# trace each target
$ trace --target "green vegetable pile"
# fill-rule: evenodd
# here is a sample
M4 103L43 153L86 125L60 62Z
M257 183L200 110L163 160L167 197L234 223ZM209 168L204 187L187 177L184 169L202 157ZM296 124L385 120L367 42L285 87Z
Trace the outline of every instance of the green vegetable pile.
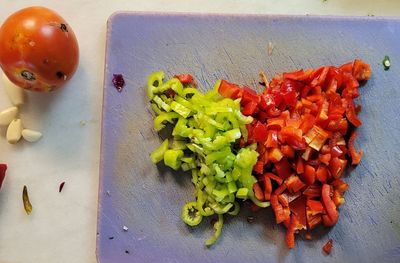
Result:
M161 162L175 170L191 171L193 183L195 187L195 200L185 204L182 209L182 219L188 226L195 226L201 223L203 217L217 215L218 219L214 225L214 235L206 243L207 247L213 245L220 236L223 224L223 214L236 215L241 210L237 200L251 199L257 206L268 207L270 202L261 202L256 199L252 188L256 180L252 173L252 169L257 160L258 155L255 144L244 148L239 148L238 141L242 136L246 140L247 131L245 125L252 122L252 117L245 117L240 110L240 101L222 97L218 93L220 81L217 81L213 89L203 94L189 84L184 86L176 77L164 82L164 72L160 71L150 75L148 79L148 95L152 108L156 115L154 119L154 128L160 132L169 122L173 127L171 138L164 141L150 156L153 163Z

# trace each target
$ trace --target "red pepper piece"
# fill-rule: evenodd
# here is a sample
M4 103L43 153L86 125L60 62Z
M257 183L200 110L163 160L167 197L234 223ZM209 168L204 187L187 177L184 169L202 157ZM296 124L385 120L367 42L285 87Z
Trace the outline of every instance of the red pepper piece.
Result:
M284 180L289 177L292 173L292 170L287 158L283 157L279 162L275 163L275 166L277 174L280 177Z
M256 113L257 107L257 102L251 101L249 102L243 106L242 110L241 110L243 115L248 116L250 116Z
M359 81L363 81L368 80L371 76L372 71L371 70L370 66L359 59L355 59L353 66L352 75Z
M299 191L305 187L306 185L301 181L297 175L293 175L286 179L285 183L287 186L289 192L291 193L295 193Z
M266 173L265 172L264 177L267 177L273 180L279 185L281 185L283 183L283 179L280 177L272 173Z
M258 182L257 182L253 184L253 191L256 198L260 201L264 201L264 194Z
M193 82L193 76L190 74L181 74L173 76L178 79L181 83L185 85L186 84L192 84Z
M290 223L287 230L286 235L286 244L289 249L290 247L290 249L295 247L295 234L299 227L299 222L298 218L294 215L291 215L290 219Z
M252 138L258 142L262 144L267 140L268 134L268 130L266 125L258 121L254 126L253 131Z
M299 176L304 183L308 185L312 185L314 183L315 179L315 168L312 166L306 163L304 173L300 174Z
M357 132L355 131L354 130L350 137L348 143L348 147L350 155L352 159L352 165L358 165L361 160L363 153L363 151L357 152L354 146L354 142L357 137Z
M331 239L329 239L325 245L322 247L324 248L322 248L325 253L329 255L331 252L331 251L333 244L333 240Z
M5 164L0 164L0 190L2 185L2 184L6 175L7 165Z
M223 96L224 97L234 99L240 98L242 95L242 89L237 85L229 82L225 80L221 80L220 86L219 86L218 90L219 94Z
M339 214L335 205L330 196L331 189L330 185L326 184L323 184L322 189L321 195L322 197L322 202L332 224L336 224L337 220L338 222Z
M307 196L309 198L313 198L318 197L318 199L321 195L321 186L317 184L314 184L309 186L303 191L303 195Z

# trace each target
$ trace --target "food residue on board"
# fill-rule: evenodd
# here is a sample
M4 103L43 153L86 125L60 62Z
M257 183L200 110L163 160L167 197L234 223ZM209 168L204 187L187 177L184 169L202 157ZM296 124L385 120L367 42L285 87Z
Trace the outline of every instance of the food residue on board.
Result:
M60 194L63 189L65 184L65 182L62 182L59 186L59 192Z
M117 90L118 92L122 92L123 88L125 85L125 81L122 74L113 74L113 77L112 82L114 86Z
M391 65L390 59L389 56L386 55L383 60L382 63L385 71L389 70Z
M0 163L0 190L2 186L2 185L6 175L7 165L2 163Z
M331 239L329 239L325 245L324 245L322 249L323 249L324 252L328 255L330 254L333 246L333 240Z

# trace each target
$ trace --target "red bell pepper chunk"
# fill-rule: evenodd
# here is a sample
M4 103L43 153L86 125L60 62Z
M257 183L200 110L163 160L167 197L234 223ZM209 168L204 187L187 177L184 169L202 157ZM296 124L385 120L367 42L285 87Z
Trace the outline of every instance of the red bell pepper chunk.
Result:
M292 214L296 215L299 221L299 224L303 225L305 229L307 223L306 218L306 201L307 201L306 197L302 195L289 203L290 211L291 209Z
M334 202L333 201L330 196L331 189L330 185L326 184L323 184L322 186L322 190L321 194L322 198L322 202L324 206L326 212L330 219L332 224L336 224L337 220L338 222L339 214L336 207Z
M274 194L279 195L283 193L287 188L287 185L284 183L282 183L279 187L275 189Z
M241 105L245 105L251 102L252 102L258 105L260 99L256 92L253 90L247 87L244 87L242 90Z
M315 168L312 166L308 164L305 165L304 173L300 174L299 176L304 183L308 185L310 185L314 184L315 180Z
M333 201L336 207L338 207L345 202L345 198L338 192L340 191L334 190L333 193L332 197L332 201Z
M271 130L268 132L268 136L267 139L265 143L265 146L268 148L277 148L279 146L278 143L278 132L275 130Z
M283 155L279 148L272 148L269 152L268 158L270 162L276 163L280 161L283 157Z
M292 214L290 218L290 223L287 230L286 235L286 244L289 249L294 248L295 244L295 235L296 231L302 229L302 225L300 224L298 219L297 216L296 216Z
M260 201L264 201L264 194L258 182L257 182L253 184L253 191L256 198Z
M285 125L285 120L281 118L271 118L267 120L267 128L270 130L276 130L278 131L282 129Z
M329 165L329 170L331 175L335 178L340 178L343 173L345 168L347 164L347 160L341 159L337 157L333 157L335 158L331 158Z
M280 177L272 173L266 173L262 176L267 177L273 180L279 185L281 185L283 183L283 179Z
M259 105L261 109L266 110L270 108L275 106L275 102L274 97L272 94L261 94L260 96L260 100Z
M342 65L338 68L343 72L352 73L353 69L353 62L348 62L348 63Z
M288 158L294 158L295 156L295 151L292 146L286 145L282 145L281 147L281 151L284 156Z
M310 230L314 229L317 226L322 223L322 218L321 214L313 215L311 214L309 209L307 207L307 228Z
M178 79L181 83L185 85L185 84L189 84L193 83L193 76L190 74L181 74L173 76Z
M253 101L250 101L250 102L244 105L241 111L242 111L242 114L246 116L250 116L256 113L258 103Z
M303 137L303 133L301 129L297 129L293 127L290 126L286 126L281 129L280 134L285 142L296 150L302 150L306 148L306 143Z
M260 161L257 161L253 168L253 171L257 174L262 174L263 172L264 166L264 162Z
M240 98L242 95L242 89L236 84L231 83L225 80L221 80L220 86L219 86L218 90L219 94L223 96L224 97L234 99Z
M289 177L292 173L292 170L290 165L287 159L288 158L283 157L279 162L275 163L275 166L277 174L280 177L284 180Z
M285 180L285 185L286 183L289 192L291 193L295 193L299 191L305 187L306 186L300 179L297 175L293 175L291 176Z
M1 188L1 187L6 175L7 165L5 164L0 164L0 190Z
M279 224L286 220L287 218L287 212L285 212L283 207L279 202L278 198L276 194L272 194L270 198L270 203L275 215L276 223Z
M333 240L331 239L329 239L325 245L322 247L324 248L322 248L325 253L329 255L331 252L331 251L333 244Z
M280 194L279 196L278 194L278 200L283 207L287 207L289 206L289 202L287 196L285 195Z
M331 182L332 187L337 191L342 194L348 189L349 185L346 183L341 179L336 179Z
M303 191L303 195L307 196L309 198L319 198L321 195L321 186L317 184L314 184L309 186Z
M302 69L300 69L300 70L292 72L287 73L283 73L283 77L286 79L288 79L296 81L305 81L309 79L311 74L313 71L312 69L308 69L305 71Z
M296 172L297 174L301 174L305 172L304 171L305 167L304 169L305 164L303 159L299 157L298 159L297 157L296 166Z
M363 61L359 59L355 59L353 66L352 75L359 81L363 81L368 80L371 76L371 74L372 72L370 67L369 64L364 63Z
M327 183L328 179L328 170L326 166L321 164L322 165L319 165L316 171L315 175L316 179L322 183Z
M326 67L322 67L314 71L312 75L311 76L312 80L310 84L311 87L321 86L324 83L328 73L330 67L324 66Z
M352 161L351 165L358 165L361 160L363 153L363 151L357 152L354 146L354 142L357 137L357 132L355 131L354 130L350 137L348 143L348 147L349 151Z
M311 214L314 215L319 214L324 212L324 208L321 202L317 200L308 199L306 205L307 203L307 206L310 210Z
M262 144L267 140L268 134L268 130L266 125L258 121L254 126L252 136L252 138L261 144Z

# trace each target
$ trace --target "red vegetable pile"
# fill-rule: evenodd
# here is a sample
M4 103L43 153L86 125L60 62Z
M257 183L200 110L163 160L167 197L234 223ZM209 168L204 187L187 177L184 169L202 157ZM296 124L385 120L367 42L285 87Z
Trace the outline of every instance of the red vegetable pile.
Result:
M253 187L256 198L262 201L270 201L278 224L282 223L287 228L286 239L287 246L292 249L295 245L295 234L300 230L313 230L317 225L332 226L337 223L339 216L338 207L345 202L343 195L348 186L341 178L349 160L353 166L360 162L362 152L356 151L354 144L357 134L354 129L362 124L356 115L362 108L353 102L359 95L360 82L368 80L371 75L370 66L358 59L339 67L325 66L315 69L300 70L275 76L270 83L266 83L264 92L259 94L247 87L241 87L223 80L218 90L222 96L241 100L242 114L254 117L254 121L247 126L248 136L241 139L241 146L257 143L258 161L252 170L259 180Z

